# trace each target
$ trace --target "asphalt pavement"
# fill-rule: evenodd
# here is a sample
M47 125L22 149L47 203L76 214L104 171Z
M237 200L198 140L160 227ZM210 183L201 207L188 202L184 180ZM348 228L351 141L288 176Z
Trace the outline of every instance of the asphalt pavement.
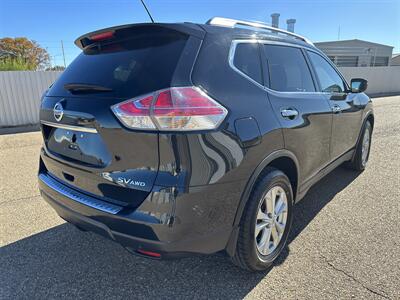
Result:
M168 298L219 298L240 299L245 297L253 299L400 299L400 96L374 99L376 117L371 156L367 170L360 174L340 167L319 182L295 208L295 218L287 247L275 266L266 273L250 273L235 267L224 254L188 258L170 261L156 261L133 256L115 243L92 233L81 232L59 218L56 214L39 196L36 176L41 139L40 132L0 135L0 299L97 298L129 298L133 299Z

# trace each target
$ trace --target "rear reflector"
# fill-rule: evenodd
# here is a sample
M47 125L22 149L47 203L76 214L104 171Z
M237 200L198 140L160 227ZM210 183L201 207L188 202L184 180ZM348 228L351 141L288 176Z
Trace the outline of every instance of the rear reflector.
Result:
M143 249L139 249L136 251L140 254L152 257L159 258L161 257L161 254L159 253L154 252L150 251L142 250Z
M93 35L89 37L91 41L100 41L109 39L113 37L114 35L114 31L110 31L106 32Z
M156 129L166 131L181 131L208 130L217 128L227 115L227 109L211 98L206 93L195 87L174 87L168 89L155 92L151 94L123 102L112 107L114 113L125 126L135 129Z

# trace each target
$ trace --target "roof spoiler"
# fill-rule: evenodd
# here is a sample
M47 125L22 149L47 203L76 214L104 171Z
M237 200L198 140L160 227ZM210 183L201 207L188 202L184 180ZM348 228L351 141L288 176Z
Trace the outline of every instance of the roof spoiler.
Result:
M118 39L122 39L131 37L133 32L137 31L141 29L146 30L157 30L166 32L171 31L179 32L183 34L195 36L202 39L205 35L205 31L199 26L195 24L189 23L177 23L173 24L163 23L138 23L136 24L130 24L112 27L107 28L91 32L83 35L79 37L74 41L75 45L81 49L84 49L89 46L99 42L108 41L112 41Z

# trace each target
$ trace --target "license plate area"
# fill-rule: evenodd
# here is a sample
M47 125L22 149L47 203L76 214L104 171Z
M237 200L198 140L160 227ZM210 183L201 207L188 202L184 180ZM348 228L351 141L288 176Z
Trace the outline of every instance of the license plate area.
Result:
M111 162L111 157L100 135L95 132L88 132L74 129L55 127L50 125L42 124L42 130L46 146L46 147L50 153L65 160L92 167L103 168Z

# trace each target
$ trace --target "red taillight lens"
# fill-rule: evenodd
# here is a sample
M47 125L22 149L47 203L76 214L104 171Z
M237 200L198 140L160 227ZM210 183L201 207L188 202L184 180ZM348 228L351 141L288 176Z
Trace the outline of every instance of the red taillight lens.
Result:
M129 114L130 115L136 115L138 116L149 115L150 107L152 103L153 97L154 96L148 96L144 98L139 100L134 101L126 102L120 105L119 104L119 109L125 113Z
M207 96L192 88L182 88L178 89L171 89L160 92L154 106L154 114L160 116L164 115L187 116L217 115L224 113L224 108L212 101Z
M93 41L100 41L110 39L114 36L114 31L109 31L107 32L101 33L90 36L90 40Z
M117 105L112 108L117 117L128 127L138 129L152 129L156 128L160 130L173 131L207 130L217 128L223 120L227 114L227 110L221 105L212 99L206 94L199 89L194 87L185 87L175 88L158 91L153 94L137 99L130 100Z
M156 258L161 258L161 254L156 252L149 251L141 249L138 249L137 252L143 255L144 255Z
M131 100L124 102L112 107L114 113L120 120L124 124L128 127L138 129L156 129L156 128L150 116L150 110L153 99L153 95L149 95L142 98L135 100Z

